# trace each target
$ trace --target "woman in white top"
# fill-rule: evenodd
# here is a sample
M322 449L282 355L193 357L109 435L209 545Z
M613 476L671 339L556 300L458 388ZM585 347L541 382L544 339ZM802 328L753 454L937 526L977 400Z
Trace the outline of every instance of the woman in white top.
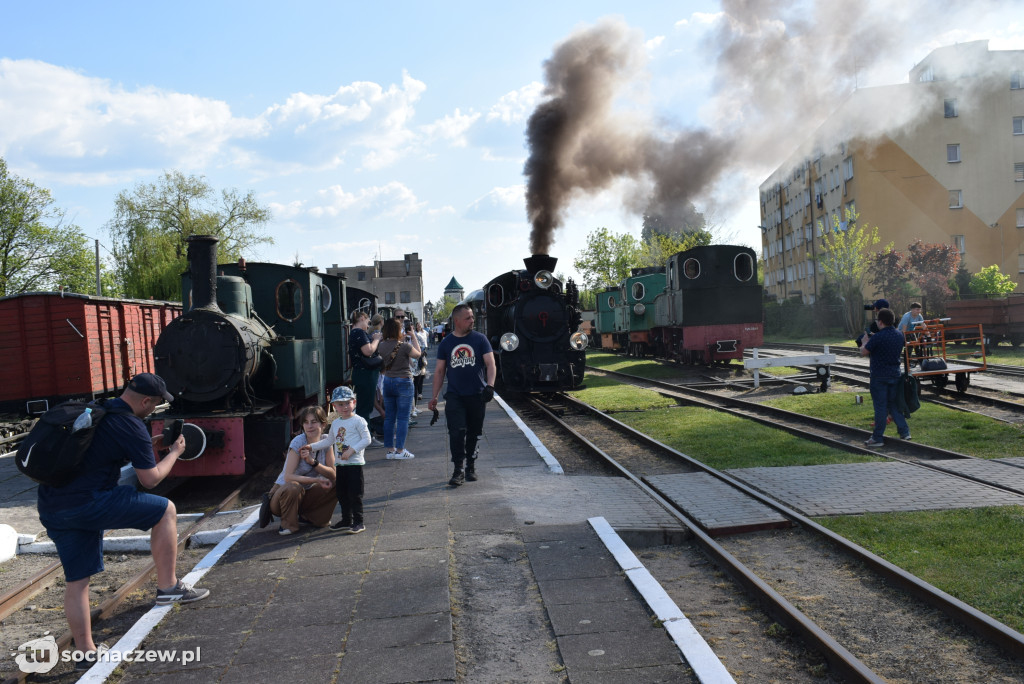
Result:
M329 524L336 503L335 480L335 456L333 445L314 451L302 447L320 440L327 425L327 419L322 407L311 406L301 409L298 418L304 431L291 440L284 466L269 494L269 513L281 517L280 535L289 535L299 530L299 516L303 517L314 526L325 527ZM265 526L264 515L261 510L261 526Z

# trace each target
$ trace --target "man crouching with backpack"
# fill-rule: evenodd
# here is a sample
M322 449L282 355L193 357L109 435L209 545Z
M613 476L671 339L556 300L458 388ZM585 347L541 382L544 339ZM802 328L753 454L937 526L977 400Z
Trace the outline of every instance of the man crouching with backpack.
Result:
M93 440L83 458L81 472L67 485L60 487L39 484L37 497L40 520L57 549L63 566L66 582L64 608L76 647L87 654L98 650L92 638L89 596L89 581L91 576L104 570L102 538L105 530L131 528L146 530L151 528L151 551L158 574L156 605L167 605L197 601L207 597L210 590L191 588L176 578L177 530L175 505L166 498L138 491L133 487L117 485L121 467L129 461L133 465L139 482L150 490L166 477L185 448L185 438L179 435L166 456L157 464L152 448L163 436L150 437L143 419L165 400L173 401L162 378L150 373L141 373L132 378L120 396L104 405L106 416L96 426ZM76 663L87 669L96 661L95 655Z

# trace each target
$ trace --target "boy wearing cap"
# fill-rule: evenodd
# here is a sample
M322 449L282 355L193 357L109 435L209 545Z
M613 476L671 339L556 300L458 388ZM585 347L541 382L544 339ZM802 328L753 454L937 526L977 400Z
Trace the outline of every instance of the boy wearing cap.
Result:
M331 399L333 409L340 416L332 422L329 434L326 438L305 448L317 449L333 444L335 448L336 486L337 499L341 510L341 520L330 526L332 530L346 530L351 534L358 534L365 530L363 522L363 502L364 484L363 467L365 463L364 452L371 442L371 436L366 421L355 413L356 395L350 387L340 386L334 389Z
M103 571L103 535L106 529L151 529L151 550L157 571L157 605L170 605L201 600L209 595L209 590L193 588L179 581L176 575L177 529L175 505L166 498L136 491L134 487L118 486L121 466L131 461L140 483L147 489L153 488L168 475L185 448L185 437L179 436L161 462L156 463L153 446L162 440L162 435L150 436L142 419L151 414L164 401L174 401L162 378L149 372L134 376L119 397L106 403L107 415L96 427L93 441L83 457L81 473L64 487L38 486L37 503L40 519L57 548L64 570L66 582L64 602L65 612L77 648L87 653L97 651L91 632L89 581L91 576Z

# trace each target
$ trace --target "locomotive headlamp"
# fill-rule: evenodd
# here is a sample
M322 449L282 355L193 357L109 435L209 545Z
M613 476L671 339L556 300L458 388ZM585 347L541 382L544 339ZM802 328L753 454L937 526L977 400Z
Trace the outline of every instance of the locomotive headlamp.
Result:
M556 281L553 275L550 271L544 270L538 270L534 276L534 282L540 289L548 289Z
M519 337L514 333L508 332L503 334L500 340L500 346L504 351L511 352L517 349L519 345Z
M586 348L588 344L588 337L585 333L577 332L572 334L569 343L573 350L580 351Z
M643 303L638 303L634 305L633 310L636 315L641 316L645 314L646 308Z

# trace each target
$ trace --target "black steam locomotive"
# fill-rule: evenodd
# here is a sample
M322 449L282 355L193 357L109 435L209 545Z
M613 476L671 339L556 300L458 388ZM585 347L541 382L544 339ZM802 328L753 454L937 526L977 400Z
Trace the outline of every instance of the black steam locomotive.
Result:
M495 354L499 391L526 392L549 392L569 390L579 386L583 380L588 337L578 330L582 320L577 289L571 278L564 284L552 275L558 259L545 255L535 255L524 260L525 269L510 271L491 280L483 288L472 293L464 302L472 307L476 316L476 328L488 337Z
M194 236L188 240L189 274L183 278L185 313L166 327L154 346L155 371L166 381L169 390L176 398L169 409L153 418L153 435L162 431L165 420L184 419L188 449L173 471L177 476L236 475L279 459L292 433L292 417L300 406L325 403L325 390L343 382L347 368L347 314L350 298L373 314L377 299L366 292L349 292L344 279L298 267L267 263L240 263L217 266L215 236Z

